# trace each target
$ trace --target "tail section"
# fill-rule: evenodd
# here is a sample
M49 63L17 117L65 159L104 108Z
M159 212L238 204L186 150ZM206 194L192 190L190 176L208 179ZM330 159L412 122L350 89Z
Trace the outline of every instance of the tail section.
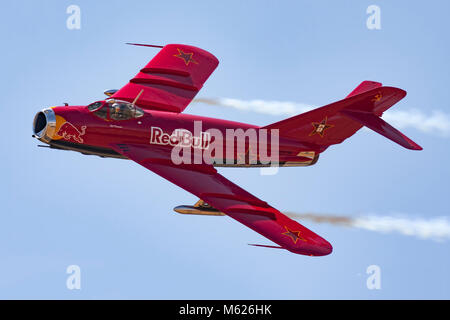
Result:
M378 88L382 86L382 83L371 81L364 81L354 89L346 98L348 98L365 92L373 89Z
M403 98L407 94L404 90L392 87L382 87L380 83L368 81L364 81L344 99L302 114L281 121L264 127L267 129L279 129L280 136L307 143L319 146L327 146L340 143L351 136L364 126L369 128L406 148L414 150L421 150L422 148L414 142L380 118L384 111L388 109Z
M391 140L408 149L415 150L422 150L422 148L416 143L403 134L398 130L393 127L379 117L372 113L365 112L361 112L350 110L342 110L341 113L359 123L369 128Z

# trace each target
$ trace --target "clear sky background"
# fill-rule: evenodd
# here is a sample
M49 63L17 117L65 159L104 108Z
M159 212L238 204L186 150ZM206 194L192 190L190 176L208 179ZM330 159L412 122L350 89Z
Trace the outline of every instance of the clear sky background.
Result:
M84 156L78 153L37 148L39 142L31 138L31 124L35 113L45 107L63 104L84 105L103 98L103 90L121 87L156 54L157 49L126 46L125 41L156 44L183 43L204 48L218 57L220 64L198 96L290 101L315 105L323 105L343 98L363 80L372 80L405 89L409 94L393 110L417 109L428 114L435 110L450 114L448 87L450 83L448 1L355 1L10 1L2 4L0 24L2 109L1 141L0 298L87 299L97 298L176 299L277 299L356 298L361 299L450 298L450 242L437 242L393 233L385 234L309 222L303 224L332 242L335 251L327 257L312 258L278 250L250 247L248 243L270 243L266 239L227 217L178 216L171 209L177 205L195 203L196 198L131 161ZM419 152L409 151L370 131L361 131L344 143L328 149L315 166L303 168L283 168L275 176L261 176L259 169L220 169L222 174L282 211L333 213L352 216L370 214L430 218L449 215L450 137L438 132L425 133L412 128L402 130L425 149ZM262 125L278 121L279 117L198 104L188 106L187 112ZM70 30L66 28L67 6L77 4L81 10L81 30ZM371 3L381 7L381 30L368 30L366 9ZM81 267L81 290L68 290L66 269L70 264ZM374 264L381 268L381 290L368 290L366 268Z

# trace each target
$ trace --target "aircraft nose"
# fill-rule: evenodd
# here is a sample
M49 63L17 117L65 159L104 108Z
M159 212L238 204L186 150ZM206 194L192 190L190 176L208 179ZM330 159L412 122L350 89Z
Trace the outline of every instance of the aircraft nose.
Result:
M37 113L34 118L33 125L33 136L44 142L50 142L53 135L55 131L56 125L56 119L55 112L51 108L47 108Z

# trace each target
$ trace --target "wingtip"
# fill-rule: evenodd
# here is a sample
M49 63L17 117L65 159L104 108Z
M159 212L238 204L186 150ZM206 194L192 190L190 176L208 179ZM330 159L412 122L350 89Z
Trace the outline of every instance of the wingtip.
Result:
M419 150L423 150L423 148L411 139L406 136L402 134L406 141L406 145L404 145L407 149L421 151Z
M412 148L409 149L414 150L420 151L424 149L419 145L417 144L414 145L410 147Z

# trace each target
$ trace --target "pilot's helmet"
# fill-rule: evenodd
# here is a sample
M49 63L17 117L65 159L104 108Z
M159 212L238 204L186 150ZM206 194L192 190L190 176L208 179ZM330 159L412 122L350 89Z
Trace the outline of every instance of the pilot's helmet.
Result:
M124 109L122 104L118 103L114 103L113 105L115 113L121 113L125 110L122 109Z

